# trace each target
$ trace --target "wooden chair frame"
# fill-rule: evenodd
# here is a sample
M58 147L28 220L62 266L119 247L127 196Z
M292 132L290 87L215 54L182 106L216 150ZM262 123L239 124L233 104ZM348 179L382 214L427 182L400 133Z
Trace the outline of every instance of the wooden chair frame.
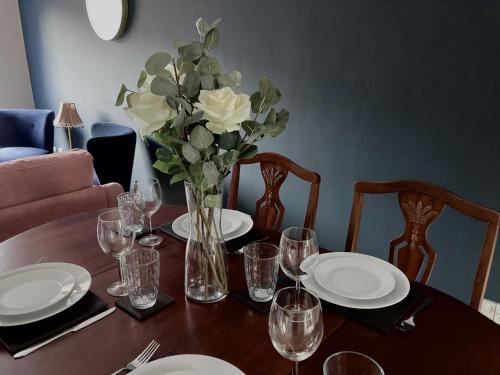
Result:
M356 251L364 194L383 194L398 193L398 198L406 223L405 229L401 236L391 241L389 261L394 264L396 250L396 246L406 242L405 246L398 249L398 267L402 268L409 278L415 278L422 266L423 256L420 251L425 251L429 258L420 281L424 284L428 282L437 254L428 242L427 237L428 227L435 218L439 216L445 205L450 207L471 218L487 223L487 231L480 255L478 267L476 271L473 289L469 305L478 310L483 299L490 270L499 229L500 215L497 211L475 204L437 185L420 181L408 180L387 182L356 182L354 188L354 196L346 243L346 251ZM402 249L405 253L400 261L399 259Z
M321 178L318 173L305 169L287 158L281 155L274 153L260 153L251 158L239 160L234 166L232 172L232 177L228 199L227 208L236 210L240 176L240 166L244 164L251 164L260 163L261 172L265 183L265 190L264 194L256 203L255 219L257 227L274 230L279 230L281 226L285 211L285 208L280 200L279 191L289 172L301 179L311 183L306 214L304 223L304 227L314 229L315 220L317 211Z

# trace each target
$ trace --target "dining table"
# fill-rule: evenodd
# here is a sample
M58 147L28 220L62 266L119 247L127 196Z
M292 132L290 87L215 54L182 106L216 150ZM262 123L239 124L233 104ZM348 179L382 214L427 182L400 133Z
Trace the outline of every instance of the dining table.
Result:
M65 336L20 359L14 359L4 348L0 346L0 374L79 374L106 375L128 364L153 339L160 343L159 357L168 352L214 356L231 363L248 375L277 375L290 373L293 364L274 349L268 333L268 315L254 310L234 297L234 292L246 290L243 255L228 255L230 293L224 300L209 304L196 303L186 299L184 292L184 270L185 242L159 231L164 241L156 247L160 254L160 290L174 298L176 302L141 322L120 309L103 319L79 331ZM328 356L339 351L357 351L372 357L382 366L386 375L463 374L500 375L500 326L464 303L434 288L413 281L411 286L435 301L416 318L416 329L406 333L394 329L387 333L382 333L351 319L333 305L323 303L324 336L321 345L311 357L300 363L300 374L322 374L322 364ZM106 293L106 287L118 277L118 262L101 251L96 238L96 230L98 210L52 221L17 235L0 244L0 273L35 263L40 257L46 257L49 262L68 262L84 267L92 276L91 291L111 307L118 299ZM158 226L170 222L188 210L184 206L163 205L153 217L153 225ZM269 242L279 242L279 233L269 233Z

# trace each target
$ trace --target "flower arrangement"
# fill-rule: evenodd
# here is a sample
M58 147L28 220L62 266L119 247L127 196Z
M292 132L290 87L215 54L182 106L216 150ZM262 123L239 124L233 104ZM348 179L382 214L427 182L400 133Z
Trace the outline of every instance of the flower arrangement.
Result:
M227 279L220 253L223 245L222 235L218 231L214 210L221 207L221 183L238 159L253 157L257 152L256 143L266 137L276 137L284 131L290 115L285 108L278 111L273 107L281 100L281 92L265 77L260 78L258 91L250 95L238 91L242 77L239 71L222 73L219 61L210 54L219 45L221 38L217 26L222 19L209 23L201 18L195 22L200 41L174 41L174 54L159 51L147 59L144 70L140 72L136 91L122 84L115 106L122 106L128 117L139 124L141 137L150 135L163 146L156 152L157 160L153 167L171 176L170 184L185 180L188 204L192 217L191 246L199 248L195 263L204 270L195 282L206 295L195 299L208 301L207 290L215 284L227 294Z

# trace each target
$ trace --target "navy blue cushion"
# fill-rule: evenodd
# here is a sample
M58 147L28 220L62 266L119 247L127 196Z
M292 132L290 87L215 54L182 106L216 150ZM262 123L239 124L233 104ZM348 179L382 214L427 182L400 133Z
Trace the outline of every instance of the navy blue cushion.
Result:
M11 147L27 147L43 149L50 153L53 149L54 133L53 122L55 113L49 110L19 109L0 109L0 148Z
M48 154L48 150L30 147L5 147L0 149L0 162L3 162L22 158L41 155Z

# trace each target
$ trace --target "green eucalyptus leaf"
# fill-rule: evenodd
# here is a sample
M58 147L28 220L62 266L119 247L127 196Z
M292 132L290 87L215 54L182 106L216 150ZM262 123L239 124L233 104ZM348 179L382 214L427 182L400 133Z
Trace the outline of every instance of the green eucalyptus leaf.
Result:
M205 183L209 186L212 186L218 183L220 174L214 162L210 161L211 162L204 162L203 165L203 179Z
M168 105L172 108L177 108L177 102L174 96L167 96L166 99Z
M131 101L131 95L135 93L128 93L130 94L126 95L126 102L128 107L133 107Z
M216 27L222 20L222 18L217 18L217 19L213 21L210 25L210 29L212 29Z
M169 81L173 86L177 86L177 84L174 77L171 72L165 69L161 71L156 75L162 77Z
M182 113L179 113L172 123L171 126L173 128L175 128L183 126L185 122L185 116L184 112L180 112Z
M251 103L251 108L253 113L261 113L266 112L269 110L270 106L268 103L267 105L265 100L262 96L260 92L255 92L255 93L251 95L250 99Z
M170 166L168 169L168 174L174 175L180 173L182 170L181 166L178 164L177 164Z
M207 50L211 50L217 47L220 43L221 38L218 29L214 28L213 28L206 34L204 42L204 46Z
M191 41L189 41L177 40L173 42L173 46L177 49L184 46L189 45L193 42Z
M171 60L172 58L168 53L164 52L158 52L149 57L145 64L145 66L147 73L151 75L155 75L159 73L160 71L164 70L167 65Z
M274 109L275 108L271 108L271 109L266 117L265 122L264 120L264 125L268 125L273 124L276 122L276 113Z
M240 155L241 158L250 158L256 155L258 151L258 149L256 145L251 145L243 151Z
M179 100L179 104L181 105L183 109L189 113L193 112L192 111L192 105L185 100L186 99L180 98Z
M210 29L210 24L203 19L201 17L197 19L196 23L196 27L198 32L201 37L204 37Z
M192 164L189 165L189 171L193 179L196 184L201 184L203 177L203 163L204 162L200 161L199 162Z
M217 208L221 207L222 203L221 195L219 194L211 194L205 196L204 201L205 207L210 208Z
M227 168L231 168L234 164L239 159L240 153L239 151L235 150L231 150L226 152L222 155L223 162L225 167L226 166Z
M228 74L219 74L217 77L217 81L220 88L223 87L230 87L234 88L239 86L241 83L241 73L237 71L233 71Z
M191 116L186 119L186 125L190 125L199 122L203 117L204 112L202 111L198 111Z
M127 87L123 84L122 84L118 95L115 104L115 106L120 106L123 104L125 97L125 95L127 91Z
M225 150L230 150L236 147L237 143L240 138L239 132L238 131L235 131L231 132L226 132L220 135L219 138L219 142L218 140L219 147Z
M250 136L260 135L264 133L264 126L261 124L255 121L249 120L247 120L242 122L242 127L246 134Z
M172 152L171 152L165 148L162 147L157 149L155 154L156 154L157 159L162 161L163 162L167 163L173 160L173 156Z
M170 185L172 185L180 181L186 180L187 176L185 172L180 172L182 173L175 174L175 175L171 177L170 181Z
M177 60L177 64L178 70L180 75L187 73L187 72L195 70L195 65L190 61L183 61L182 59L178 58Z
M211 159L215 164L219 170L223 170L224 166L224 161L223 163L222 155L212 155Z
M141 71L137 84L138 89L142 87L147 78L147 74L144 70L142 71Z
M154 94L161 96L176 96L177 94L177 88L176 86L172 84L170 80L162 76L156 76L153 80L151 84L151 92Z
M184 144L182 147L182 153L185 158L188 162L192 164L197 163L200 159L201 158L200 151L192 146L191 144Z
M264 103L267 105L273 105L277 103L281 98L281 94L279 90L273 87L273 86L270 80L266 77L262 77L259 81L259 91L262 99L263 97L264 99Z
M200 42L191 42L190 44L186 45L184 45L178 48L178 52L180 57L183 61L189 61L196 60L201 57L201 56L203 52L203 44Z
M207 56L203 56L199 61L196 69L202 75L206 74L210 75L214 75L219 73L220 71L220 66L218 60L212 57Z
M215 79L212 75L208 75L206 74L201 76L201 83L202 89L207 90L211 90L215 89Z
M198 125L193 129L191 133L190 140L191 145L200 150L208 148L212 144L214 140L213 134L208 130L204 126Z
M200 75L195 71L191 71L187 73L186 74L182 87L186 95L191 98L197 96L199 92L200 86Z
M153 168L154 168L166 174L169 174L168 170L170 166L170 164L168 163L166 163L160 160L158 160L153 164Z

